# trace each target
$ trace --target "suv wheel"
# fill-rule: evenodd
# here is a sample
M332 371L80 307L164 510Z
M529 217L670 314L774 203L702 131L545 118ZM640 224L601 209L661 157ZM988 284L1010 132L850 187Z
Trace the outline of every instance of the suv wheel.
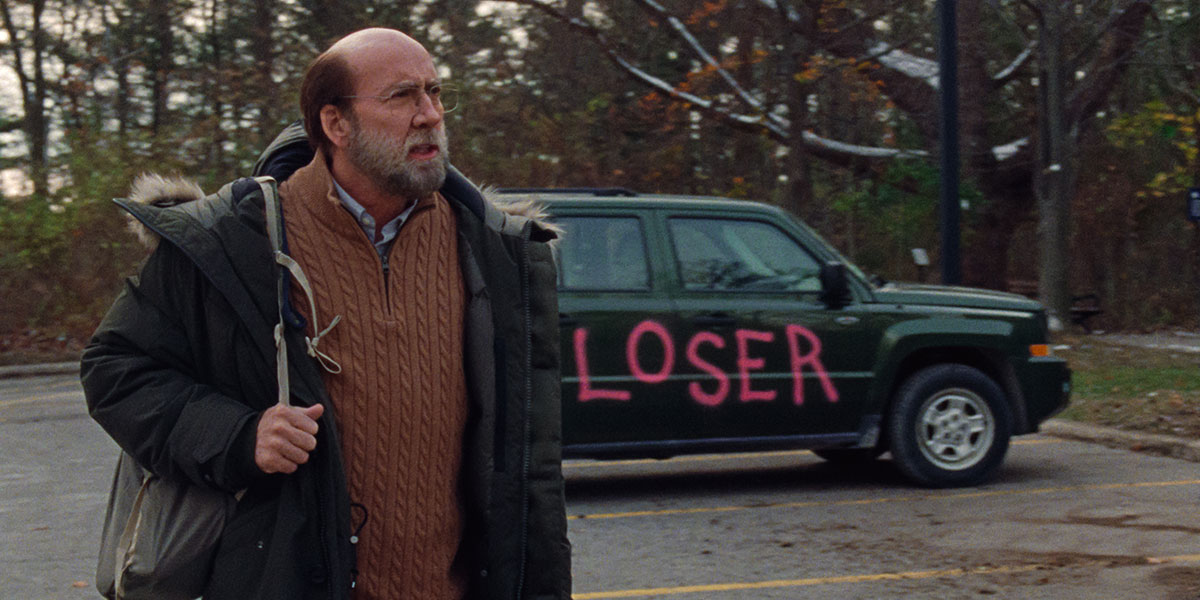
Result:
M900 470L912 480L922 485L937 487L967 486L979 483L991 476L1001 463L1007 450L1011 431L1010 411L1002 390L992 379L977 369L963 365L944 364L926 368L910 376L897 391L888 420L888 430L892 454Z

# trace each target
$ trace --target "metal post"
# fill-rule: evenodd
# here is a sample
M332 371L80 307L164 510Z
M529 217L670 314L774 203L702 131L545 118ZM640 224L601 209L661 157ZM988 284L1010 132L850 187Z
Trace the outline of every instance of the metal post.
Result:
M943 284L959 284L961 279L960 234L959 163L956 7L956 0L938 0L939 26L939 71L941 170L941 242L942 280Z

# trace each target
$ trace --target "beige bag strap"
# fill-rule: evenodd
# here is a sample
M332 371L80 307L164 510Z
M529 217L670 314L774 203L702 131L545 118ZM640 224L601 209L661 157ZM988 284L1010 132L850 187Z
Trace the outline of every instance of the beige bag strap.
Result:
M147 495L152 476L143 470L130 460L130 467L139 469L143 478L132 506L131 511L120 537L116 550L114 581L114 591L116 599L126 597L125 575L137 551L138 529L141 525L142 512L141 507Z
M318 333L313 337L305 337L307 354L317 360L325 370L331 373L340 373L342 369L339 363L327 354L319 350L319 343L322 337L328 333L340 322L341 316L337 314L324 329L318 329L317 312L311 285L299 264L283 251L284 229L276 182L271 176L261 176L255 178L263 192L267 224L267 230L275 261L294 277L305 293L311 310L311 322ZM288 363L285 334L286 330L284 318L288 280L284 275L285 271L281 270L277 281L278 321L274 330L274 335L277 357L278 402L285 405L290 404L290 388L288 378Z
M274 338L277 361L278 404L290 405L290 385L288 375L288 360L285 336L285 323L283 317L285 305L287 279L281 270L277 280L277 293L278 321L274 329ZM255 178L261 188L264 198L267 231L276 261L282 253L283 227L278 200L277 188L274 179L268 176Z

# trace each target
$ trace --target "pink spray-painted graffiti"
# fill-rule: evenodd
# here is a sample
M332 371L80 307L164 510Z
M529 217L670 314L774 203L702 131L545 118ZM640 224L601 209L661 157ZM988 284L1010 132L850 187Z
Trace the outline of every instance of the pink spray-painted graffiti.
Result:
M665 383L677 367L675 341L665 326L653 320L645 320L635 326L626 338L625 357L628 371L636 381L650 385ZM804 372L808 371L815 375L827 400L835 403L839 396L830 376L820 359L822 345L818 335L801 325L789 324L784 329L793 384L792 400L796 406L804 403ZM694 402L704 406L715 407L726 401L731 393L731 375L701 354L709 348L721 351L727 347L726 339L713 332L698 332L687 342L684 355L688 364L716 381L710 392L704 383L695 381L688 383L688 392ZM762 353L771 350L764 345L775 342L776 332L738 328L733 335L736 358L734 369L739 380L738 402L769 402L778 398L775 390L753 389L752 373L765 369L766 362ZM573 341L579 386L578 401L585 402L600 400L629 401L632 397L631 391L617 388L600 388L592 381L587 351L588 329L580 327L574 331ZM658 344L662 354L662 364L644 366L638 353L643 344Z
M626 346L626 358L630 371L637 380L649 384L657 384L666 381L670 376L675 360L675 349L669 333L663 325L654 321L647 320L640 323L633 329L628 338ZM645 333L650 333L658 337L663 346L664 356L662 367L657 373L648 373L643 370L637 355L637 350L641 338Z
M761 370L765 365L765 359L760 357L751 357L749 351L749 342L754 341L768 343L774 340L774 334L770 332L738 329L735 333L735 338L737 342L737 366L740 379L740 398L741 402L760 401L773 401L777 395L775 391L762 391L752 390L750 386L751 371Z
M578 398L580 402L603 399L626 401L631 400L631 393L626 390L593 389L587 364L586 345L588 330L581 327L574 332L574 350L576 362L578 366L579 388Z
M690 363L711 376L718 381L717 389L711 394L705 392L699 382L691 382L688 387L691 397L697 402L706 406L717 406L724 401L729 391L730 386L729 377L720 369L699 356L699 347L701 343L708 343L722 350L725 346L725 341L719 336L709 332L699 332L689 342L687 348L687 356Z

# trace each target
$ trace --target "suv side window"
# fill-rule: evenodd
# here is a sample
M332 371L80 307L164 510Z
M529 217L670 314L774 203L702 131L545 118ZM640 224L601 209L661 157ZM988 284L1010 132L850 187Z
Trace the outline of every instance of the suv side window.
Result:
M687 290L747 291L820 291L819 262L785 233L773 225L761 221L705 218L670 218L669 227L682 285Z
M555 222L564 229L559 255L559 285L560 289L607 291L636 291L650 289L646 248L640 220L633 217L559 217Z

